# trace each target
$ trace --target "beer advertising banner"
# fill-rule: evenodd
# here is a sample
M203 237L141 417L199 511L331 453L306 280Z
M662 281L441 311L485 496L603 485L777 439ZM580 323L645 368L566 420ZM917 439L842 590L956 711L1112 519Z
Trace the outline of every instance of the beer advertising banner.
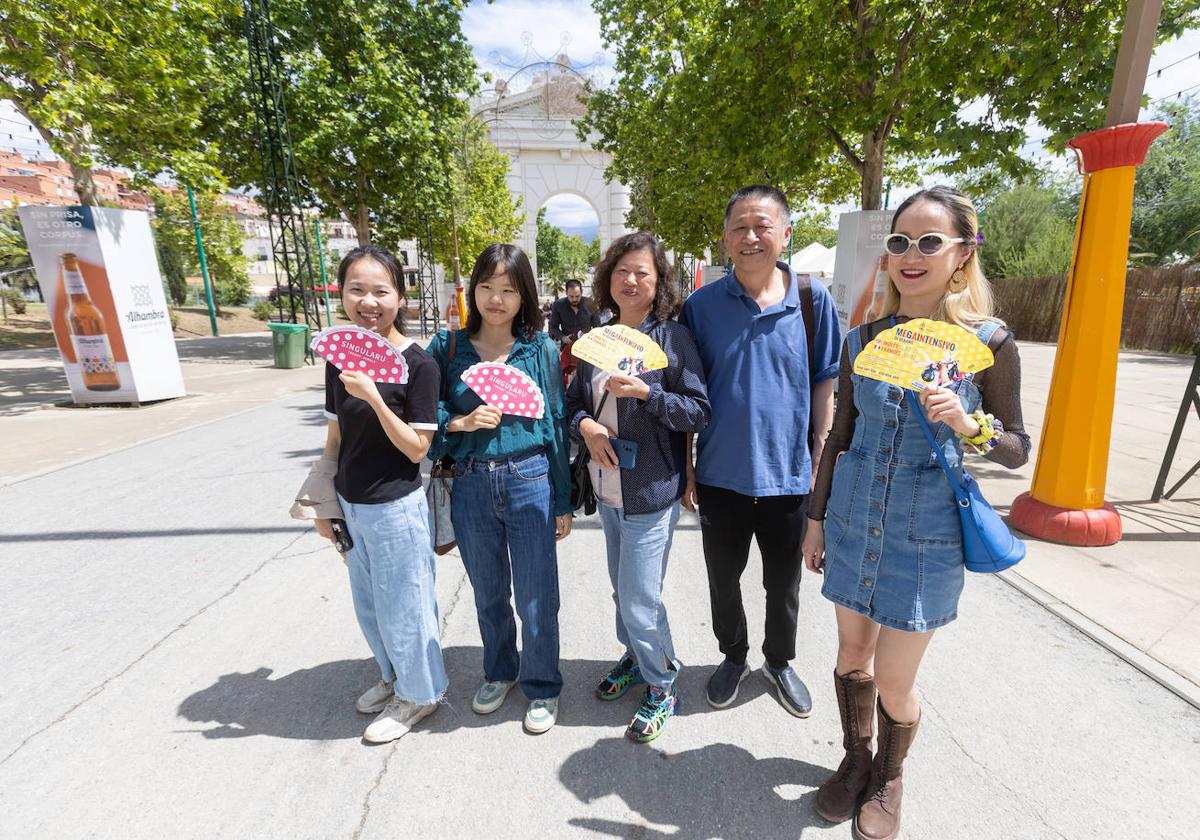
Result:
M877 319L885 299L887 284L886 274L880 270L880 258L884 253L883 242L890 230L892 211L856 211L840 214L834 276L829 286L843 332L863 323Z
M184 396L185 392L148 216L145 212L81 206L24 206L18 212L74 401L81 404L141 402Z

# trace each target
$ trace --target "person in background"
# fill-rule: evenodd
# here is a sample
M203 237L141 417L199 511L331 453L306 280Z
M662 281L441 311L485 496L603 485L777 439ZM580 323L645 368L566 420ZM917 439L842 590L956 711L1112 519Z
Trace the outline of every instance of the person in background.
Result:
M548 324L548 331L551 338L560 343L563 347L567 347L580 336L599 324L590 302L584 299L581 281L573 279L567 281L565 296L552 303Z

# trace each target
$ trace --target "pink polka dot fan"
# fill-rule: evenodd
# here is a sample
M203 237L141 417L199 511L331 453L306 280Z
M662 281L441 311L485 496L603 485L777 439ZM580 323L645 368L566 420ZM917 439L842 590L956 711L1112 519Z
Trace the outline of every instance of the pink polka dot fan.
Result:
M482 362L472 365L462 373L462 381L482 399L484 403L499 409L505 414L536 419L543 418L545 411L545 402L541 391L533 380L524 372L510 365L488 362Z
M340 326L326 328L315 335L310 345L314 352L341 370L360 371L378 383L407 384L409 377L408 365L401 352L388 341L372 331L357 326Z

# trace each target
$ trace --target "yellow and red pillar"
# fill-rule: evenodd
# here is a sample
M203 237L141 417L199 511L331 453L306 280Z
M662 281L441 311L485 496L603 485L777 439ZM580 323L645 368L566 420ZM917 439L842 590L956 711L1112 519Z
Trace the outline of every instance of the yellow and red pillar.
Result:
M1104 500L1121 329L1135 173L1152 142L1169 127L1161 121L1119 124L1075 137L1067 144L1077 152L1085 181L1055 363L1032 488L1014 501L1009 519L1015 527L1028 534L1054 542L1085 546L1112 545L1123 535L1120 514Z

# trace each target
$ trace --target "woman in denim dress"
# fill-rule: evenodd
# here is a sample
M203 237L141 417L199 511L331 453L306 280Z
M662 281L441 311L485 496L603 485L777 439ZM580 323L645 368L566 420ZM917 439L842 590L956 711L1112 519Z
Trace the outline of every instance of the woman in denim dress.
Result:
M889 283L883 318L850 331L842 352L837 413L823 455L809 513L811 521L802 548L806 566L825 577L822 593L835 604L839 641L835 680L846 753L836 773L819 790L815 810L834 823L854 818L856 836L870 840L890 840L899 834L903 762L917 730L921 710L914 686L919 665L935 629L955 619L965 576L962 541L955 494L901 388L851 373L856 356L875 336L892 325L916 318L943 320L967 328L994 351L995 364L988 370L921 393L919 401L951 466L960 467L965 446L1008 468L1020 467L1028 458L1029 440L1023 429L1019 390L1019 358L1013 337L993 315L992 294L977 260L979 238L976 212L968 198L952 188L937 187L914 194L898 208L885 247ZM878 712L879 743L872 757L872 724Z
M563 679L559 667L559 595L556 542L571 530L569 450L565 432L563 383L558 349L541 329L542 323L532 268L526 255L513 244L487 245L474 264L467 293L468 317L466 329L439 332L428 348L442 369L447 388L440 406L433 458L448 455L455 460L451 515L456 540L473 589L484 654L484 683L475 694L471 708L480 715L497 711L517 681L530 702L524 721L525 730L536 735L554 726ZM505 414L487 404L461 380L464 370L480 362L505 363L527 374L543 393L544 416L538 419ZM522 651L518 653L511 594L521 621Z
M701 357L689 329L673 320L681 305L665 250L652 234L637 231L616 239L597 266L592 286L596 306L613 310L617 323L644 333L661 347L667 358L667 368L634 375L609 374L582 360L566 395L571 434L589 449L591 475L606 541L608 568L616 611L616 636L625 649L622 657L601 680L595 692L600 700L617 700L636 684L646 683L644 696L625 733L634 742L645 743L659 737L677 706L676 678L679 670L662 593L673 536L686 483L687 435L702 432L711 416ZM610 437L636 444L636 459L628 469L619 467Z

